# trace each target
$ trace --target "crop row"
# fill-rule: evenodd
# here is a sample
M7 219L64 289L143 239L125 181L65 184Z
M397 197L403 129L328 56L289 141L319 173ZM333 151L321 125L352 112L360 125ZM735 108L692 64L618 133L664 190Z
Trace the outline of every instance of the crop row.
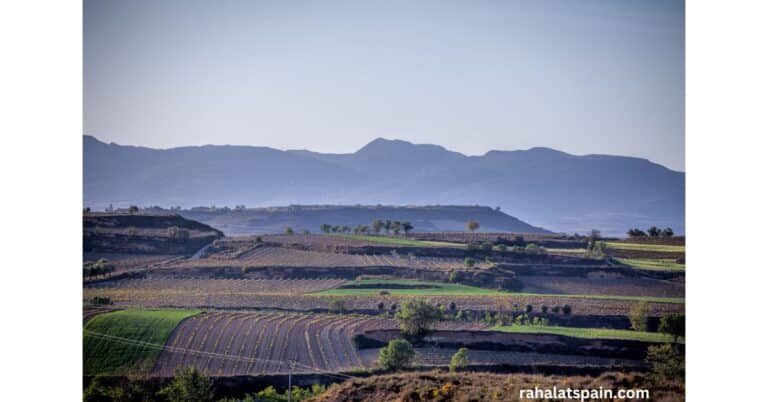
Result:
M254 375L288 372L290 363L295 362L294 372L336 372L364 366L352 339L355 334L371 329L393 328L393 322L385 319L354 316L294 314L258 314L210 312L184 320L174 331L167 343L170 347L163 351L157 361L154 372L159 376L170 376L177 367L194 366L211 376Z

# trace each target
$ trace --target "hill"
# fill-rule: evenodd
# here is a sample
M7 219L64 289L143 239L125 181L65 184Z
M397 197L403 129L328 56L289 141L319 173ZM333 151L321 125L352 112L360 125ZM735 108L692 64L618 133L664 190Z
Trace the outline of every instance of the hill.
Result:
M104 143L93 137L84 136L84 199L87 206L100 209L110 204L125 206L129 204L170 206L233 205L263 206L301 204L409 204L414 205L457 204L497 206L535 225L562 232L583 232L596 228L610 235L624 234L628 227L670 226L678 233L684 233L684 174L644 159L620 156L594 155L577 156L546 148L512 151L492 151L480 156L468 156L433 145L419 145L397 140L376 139L356 152L347 154L324 154L304 150L284 151L264 147L242 146L217 146L183 147L164 150Z
M83 246L85 252L107 253L152 254L187 254L194 253L203 246L223 236L222 232L207 225L172 214L162 215L107 213L86 213L83 217Z
M205 223L221 229L228 235L281 233L290 225L297 233L305 229L317 234L322 224L355 226L360 225L370 225L376 219L386 219L412 222L415 232L456 231L464 231L468 220L472 219L480 223L480 231L529 233L551 233L544 229L533 226L514 217L488 207L474 206L287 206L289 207L255 208L241 210L217 208L196 208L176 211L184 217Z

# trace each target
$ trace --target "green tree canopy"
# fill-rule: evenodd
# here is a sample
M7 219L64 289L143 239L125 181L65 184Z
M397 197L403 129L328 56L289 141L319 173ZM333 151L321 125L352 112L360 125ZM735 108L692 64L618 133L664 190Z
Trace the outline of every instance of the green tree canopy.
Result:
M441 318L442 314L439 308L428 303L423 300L408 300L397 313L395 317L397 320L403 333L410 336L417 336L422 334L430 328L433 323Z
M386 370L399 369L408 365L411 363L415 354L413 347L408 341L400 339L390 341L388 345L380 350L378 364L380 367Z

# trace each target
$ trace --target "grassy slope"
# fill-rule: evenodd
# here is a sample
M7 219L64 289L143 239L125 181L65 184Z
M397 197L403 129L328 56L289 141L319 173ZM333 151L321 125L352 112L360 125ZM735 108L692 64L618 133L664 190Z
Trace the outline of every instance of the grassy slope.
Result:
M613 300L642 301L679 304L684 304L684 298L625 296L603 295L558 294L520 293L507 292L458 284L438 282L423 281L408 279L366 279L357 281L349 281L345 285L362 284L378 284L382 285L375 288L357 289L342 289L336 288L314 293L319 295L340 296L371 296L378 295L381 290L387 290L390 294L400 296L528 296L534 297L541 296L563 298L582 298L602 300ZM387 288L387 284L406 285L431 285L437 288L425 289L393 289Z
M628 250L644 251L655 252L666 252L685 253L685 246L679 245L672 245L650 244L633 243L613 242L606 242L607 246L610 248Z
M637 269L660 271L682 271L686 269L684 264L675 263L675 259L641 259L619 258L615 258L615 260L621 263Z
M405 279L362 279L364 280L350 281L344 285L354 285L358 284L371 285L378 285L374 288L367 288L349 289L335 288L319 292L318 294L325 295L336 295L363 296L378 295L380 291L385 290L389 291L391 295L407 296L412 295L416 296L461 295L504 295L505 293L494 290L452 283L434 282ZM434 286L433 288L425 289L406 289L388 288L389 285L423 285Z
M671 336L665 334L659 333L600 328L584 328L530 325L511 325L509 326L499 326L491 328L490 330L514 333L535 334L549 334L592 339L606 339L629 340L648 342L670 342L673 340ZM678 342L684 342L684 339L678 339Z
M447 242L414 240L412 239L395 237L370 235L333 234L336 236L356 240L362 240L385 244L391 244L404 246L425 247L456 247L461 248L466 247L464 244Z
M104 314L95 317L86 325L85 330L108 335L158 344L164 344L171 333L181 320L199 313L197 310L123 310ZM109 374L118 374L127 369L132 369L138 366L151 367L161 350L131 345L90 335L86 332L83 339L84 355L84 375Z

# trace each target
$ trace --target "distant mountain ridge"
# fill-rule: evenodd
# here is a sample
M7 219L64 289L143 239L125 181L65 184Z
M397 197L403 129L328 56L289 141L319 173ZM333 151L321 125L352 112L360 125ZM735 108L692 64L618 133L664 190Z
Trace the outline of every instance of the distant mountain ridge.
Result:
M130 204L172 206L230 205L244 204L250 207L299 204L476 205L500 206L502 210L536 226L562 232L585 231L595 228L609 234L622 234L630 227L669 226L679 233L684 233L685 174L640 158L603 155L577 156L547 148L511 151L492 150L481 156L467 156L436 145L417 145L398 140L376 139L356 152L345 154L329 154L300 150L285 151L255 146L206 146L157 149L104 143L91 136L84 136L84 204L99 209L109 204L124 206Z

